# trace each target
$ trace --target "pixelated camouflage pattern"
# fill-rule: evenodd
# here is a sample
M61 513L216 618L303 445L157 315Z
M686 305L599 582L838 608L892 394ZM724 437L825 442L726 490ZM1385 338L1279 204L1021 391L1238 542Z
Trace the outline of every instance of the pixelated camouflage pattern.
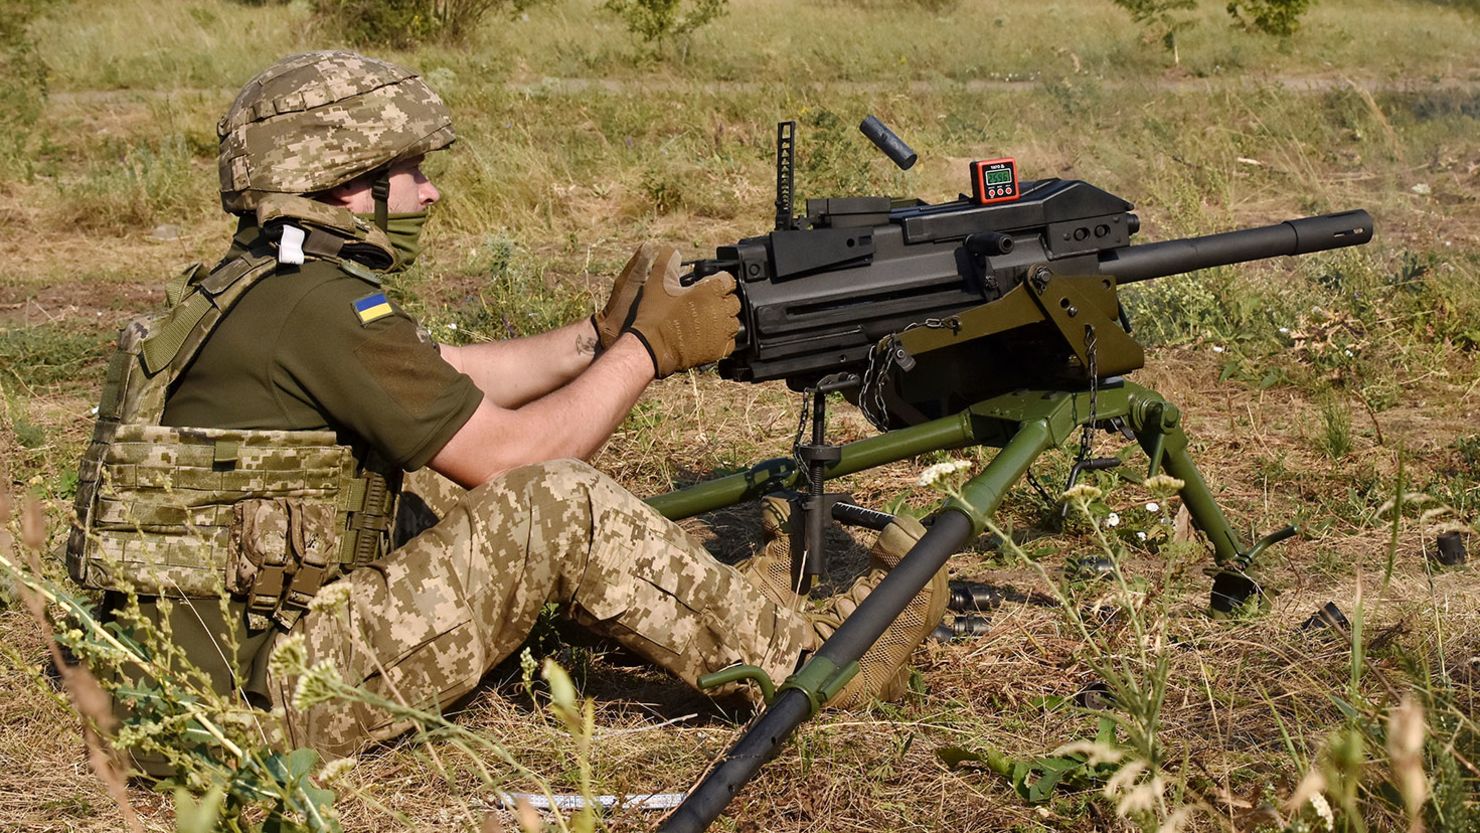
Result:
M292 630L305 636L309 665L328 661L346 679L382 696L424 707L443 707L470 691L486 671L522 645L546 603L558 603L574 621L618 642L693 685L701 675L738 662L757 664L779 681L791 673L801 652L816 647L816 633L807 617L778 606L732 568L718 562L674 524L607 477L581 462L565 460L519 468L461 495L438 524L384 558L339 580L352 588L344 610L311 610ZM390 739L412 727L362 703L331 701L300 712L292 706L295 678L272 680L273 704L285 707L292 744L311 746L329 755L346 755L366 741ZM430 506L440 491L413 477L408 490L431 494Z
M235 302L259 279L274 273L276 260L271 250L259 250L223 262L211 271L192 265L167 290L170 306L162 315L136 319L123 328L105 378L93 435L80 464L74 521L66 550L70 576L83 587L188 598L217 596L225 589L252 597L277 592L285 603L297 598L304 605L321 580L388 551L399 472L378 464L367 467L367 457L340 443L334 432L235 430L160 426L167 392ZM280 502L285 525L293 517L315 518L314 548L300 535L282 538L278 554L244 553L239 504L254 501ZM267 584L255 590L240 584L241 560L274 561L274 571L257 571ZM323 577L301 568L306 559L321 559L324 546L337 547ZM280 613L279 606L257 605L258 624Z
M346 208L296 195L282 194L269 194L261 197L256 204L255 213L259 228L265 229L278 221L289 221L309 229L321 229L357 246L368 246L375 250L379 257L366 257L364 252L357 252L357 259L370 263L393 263L396 257L394 246L385 231L356 216Z
M390 163L447 147L455 140L450 113L440 98L415 73L387 62L346 51L319 51L288 56L266 69L246 84L216 127L220 143L218 162L222 206L228 212L251 211L262 196L271 193L305 194L325 190Z

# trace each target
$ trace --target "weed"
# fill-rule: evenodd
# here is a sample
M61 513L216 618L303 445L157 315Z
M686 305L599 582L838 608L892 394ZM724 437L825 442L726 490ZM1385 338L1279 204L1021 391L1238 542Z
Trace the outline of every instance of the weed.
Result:
M11 382L15 382L32 391L66 382L74 382L85 375L88 368L96 366L103 357L108 347L107 339L96 331L65 324L47 324L37 326L0 329L0 365Z
M1339 460L1352 451L1351 420L1348 409L1338 397L1330 396L1321 406L1321 432L1319 442L1322 452L1331 460Z

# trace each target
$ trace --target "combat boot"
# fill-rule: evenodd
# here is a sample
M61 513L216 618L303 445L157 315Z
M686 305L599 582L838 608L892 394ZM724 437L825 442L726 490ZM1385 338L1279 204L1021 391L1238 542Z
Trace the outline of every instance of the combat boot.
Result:
M772 602L787 610L799 610L803 598L793 585L790 519L790 501L776 496L762 498L762 542L757 554L735 565L737 570Z
M909 676L908 659L942 619L949 600L947 572L943 567L910 602L903 611L859 661L859 671L838 694L826 701L827 707L848 708L865 704L874 699L891 701L903 695ZM831 598L825 611L809 614L820 643L831 636L924 534L924 527L914 518L897 517L880 534L870 552L871 569L853 583L847 591Z

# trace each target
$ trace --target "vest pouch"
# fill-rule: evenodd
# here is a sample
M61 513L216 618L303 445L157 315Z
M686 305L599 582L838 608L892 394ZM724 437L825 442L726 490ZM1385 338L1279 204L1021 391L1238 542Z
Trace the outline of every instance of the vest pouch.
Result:
M279 569L286 583L301 559L327 564L341 562L339 530L347 529L360 505L349 500L364 493L351 448L336 445L333 433L183 428L100 422L79 487L78 525L69 548L69 569L83 587L190 598L214 597L224 590L239 593L263 580L257 574L268 568Z
M233 530L227 555L225 585L228 592L246 599L249 615L263 628L270 619L286 627L303 611L323 584L337 576L340 516L335 504L298 498L244 500L235 504Z

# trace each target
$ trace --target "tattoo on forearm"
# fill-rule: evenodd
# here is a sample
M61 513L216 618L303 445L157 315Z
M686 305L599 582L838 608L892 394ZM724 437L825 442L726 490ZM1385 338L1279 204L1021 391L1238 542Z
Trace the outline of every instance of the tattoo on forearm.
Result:
M596 355L599 342L596 337L582 334L576 336L576 349L578 354L589 355L593 356Z

